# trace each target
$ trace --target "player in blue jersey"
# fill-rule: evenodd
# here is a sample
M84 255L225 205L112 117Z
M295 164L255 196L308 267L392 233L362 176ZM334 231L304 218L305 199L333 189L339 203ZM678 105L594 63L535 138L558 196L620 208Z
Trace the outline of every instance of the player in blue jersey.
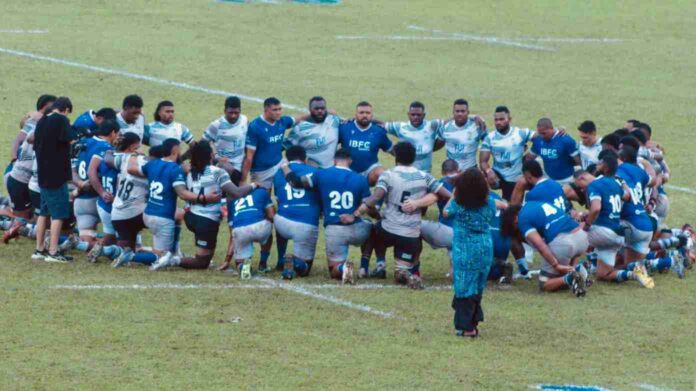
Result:
M334 157L339 139L339 127L341 120L338 115L329 112L324 98L320 96L315 96L310 99L309 104L309 115L302 120L298 121L297 125L292 128L285 141L286 147L295 145L303 147L307 153L308 163L321 169L330 168L334 162Z
M89 131L94 132L98 130L102 122L106 120L116 120L116 112L111 108L105 107L95 112L94 110L89 110L83 113L75 119L72 126L76 129L84 129Z
M174 104L170 101L166 100L158 103L154 115L155 122L151 123L145 128L143 136L143 144L150 146L156 146L161 145L166 139L176 139L191 146L195 143L193 136L189 129L184 125L175 121L175 111Z
M103 238L96 241L87 256L88 261L92 262L96 262L97 258L101 253L102 247L115 244L116 240L116 234L111 221L111 206L116 189L118 172L115 168L107 166L104 160L106 154L111 152L114 148L109 148L101 151L93 155L88 165L87 172L88 181L90 186L97 195L97 212L102 225ZM102 122L97 132L98 136L106 138L111 145L116 141L119 134L119 127L115 120L107 120Z
M273 185L278 207L278 211L274 218L274 223L276 231L276 239L279 250L279 259L284 259L283 279L293 279L295 275L304 276L309 275L315 254L319 231L318 227L321 208L321 203L318 192L301 188L295 188L286 180L283 172L278 170L273 181ZM286 156L288 167L299 176L316 174L318 170L306 164L306 154L303 148L298 146L293 146L286 150ZM293 240L294 254L282 254L289 240Z
M182 210L177 210L177 197L187 202L200 204L215 203L219 202L221 198L221 193L197 194L187 190L185 176L177 162L180 155L180 142L175 139L168 139L160 146L163 158L150 160L139 166L135 160L129 160L128 174L146 177L149 183L149 196L143 218L145 224L152 234L153 238L153 254L160 257L151 263L151 270L157 270L162 267L169 265L177 247L180 227L176 220L181 221ZM130 260L126 259L126 263Z
M297 122L295 118L282 115L282 108L281 103L277 98L271 97L264 100L264 113L252 121L248 127L245 146L246 152L242 170L241 181L246 181L247 175L251 175L251 181L259 183L265 187L270 188L274 180L275 175L279 168L282 157L283 144L286 130L293 127Z
M621 282L631 279L637 280L644 286L650 288L654 284L652 280L642 268L635 268L631 270L622 270L616 266L616 255L624 245L623 228L620 221L621 212L624 205L624 199L627 193L615 176L618 165L618 157L614 151L604 151L599 154L597 168L602 175L591 181L587 187L588 207L589 213L585 220L585 228L588 232L589 243L595 250L598 259L596 274L599 280Z
M511 250L511 238L502 236L500 226L502 211L508 207L507 203L501 196L494 192L490 192L489 197L496 205L496 212L490 226L493 245L493 261L488 276L488 280L496 281L500 284L511 284L513 277L513 266L507 260ZM528 271L524 269L526 277Z
M122 105L122 110L116 115L116 119L120 127L121 134L131 132L137 134L142 141L147 125L145 123L145 118L142 113L142 109L144 104L142 98L137 95L129 95L124 98Z
M206 269L210 266L216 247L220 222L222 218L221 203L218 201L201 203L187 202L184 220L188 229L194 234L194 241L196 249L195 257L187 257L177 254L169 258L167 263L159 262L153 265L156 270L164 267L177 266L187 269ZM186 184L189 191L199 197L204 197L222 193L231 199L235 199L245 196L259 186L255 183L238 187L232 183L229 176L225 170L212 164L213 150L208 141L203 140L191 147L190 171L186 178Z
M275 213L275 209L268 190L263 188L257 188L248 195L237 199L228 201L228 222L230 227L231 235L225 260L219 270L225 270L229 268L233 257L241 278L245 280L251 278L251 260L254 250L252 245L256 242L261 245L261 260L267 262L272 244L272 223Z
M335 153L335 166L317 172L299 176L286 165L281 166L287 180L293 187L307 189L316 189L319 193L324 218L325 236L325 245L329 270L331 278L342 279L342 283L354 283L353 262L348 259L350 245L361 246L364 255L366 251L365 245L369 238L373 225L368 221L352 215L362 201L370 196L369 186L366 178L350 169L351 161L350 151L344 147ZM361 276L367 276L367 266L362 271Z
M548 292L557 291L569 286L575 296L585 296L588 271L577 261L585 252L588 246L587 234L580 225L561 209L547 203L539 202L527 202L522 206L514 205L508 208L502 213L501 232L505 237L516 237L527 242L537 250L542 256L542 263L539 278L539 286L541 290Z
M73 203L75 216L79 233L79 241L74 243L74 248L85 252L91 249L95 242L97 226L99 222L99 215L97 207L98 192L91 186L88 173L92 164L95 174L106 152L113 149L112 144L118 136L118 130L113 121L104 121L104 128L100 128L96 135L85 140L85 147L73 162L73 180L77 187L79 194Z
M343 148L347 148L351 152L352 163L350 168L355 171L366 177L370 186L374 186L384 169L379 162L378 154L379 150L390 153L392 149L392 142L388 137L385 129L377 124L373 122L373 109L370 103L363 101L356 106L355 115L354 119L340 125L339 130L339 142Z
M409 105L408 114L409 122L387 122L384 126L388 133L394 135L401 141L410 142L416 149L416 160L412 166L427 173L431 173L432 159L432 155L435 150L441 149L444 145L444 141L437 139L443 125L445 121L439 120L426 120L425 106L421 102L415 101Z
M523 176L516 185L511 198L511 204L521 204L525 202L532 201L543 202L551 204L569 213L571 205L567 199L562 185L544 176L543 170L539 162L535 160L524 161L522 169Z
M495 111L494 117L496 129L484 137L480 150L479 159L479 168L486 174L489 184L494 188L500 188L504 199L509 201L516 183L522 174L521 170L525 152L535 133L530 129L526 129L510 126L511 118L509 109L505 106L498 106ZM494 163L490 164L491 155Z
M578 150L577 144L573 138L566 134L561 134L558 130L553 127L552 121L548 118L541 118L537 123L537 133L539 137L535 137L532 142L531 153L527 154L526 159L532 159L540 156L544 163L544 170L547 176L563 185L571 182L573 178L574 167L581 165L580 154Z

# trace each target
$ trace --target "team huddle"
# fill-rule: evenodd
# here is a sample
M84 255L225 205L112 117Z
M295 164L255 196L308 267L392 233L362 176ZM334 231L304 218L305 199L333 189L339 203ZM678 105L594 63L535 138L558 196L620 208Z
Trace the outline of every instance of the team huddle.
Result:
M330 277L352 284L355 278L387 278L386 253L393 246L394 281L415 289L424 287L420 271L422 243L451 251L454 231L446 212L458 175L468 170L481 170L489 184L497 212L491 226L494 260L488 278L502 284L533 276L529 266L534 251L540 255L539 286L545 292L567 289L582 297L594 279L617 282L632 280L652 289L654 272L674 271L681 279L694 260L692 230L688 224L673 230L665 225L670 203L665 188L670 172L661 146L653 140L650 125L634 120L600 138L592 120L579 125L580 143L546 117L537 121L536 130L512 126L509 108L500 105L494 112L494 129L489 129L483 117L470 114L467 100L454 100L451 119L426 119L425 105L415 101L408 107L408 121L387 122L374 118L371 103L360 102L349 120L330 110L322 97L312 97L306 115L285 116L277 98L265 99L262 114L249 122L237 97L226 98L222 115L210 123L198 141L186 126L176 121L173 102L160 101L149 124L142 113L143 101L138 95L126 96L119 112L109 108L85 111L71 125L66 117L73 111L69 98L43 95L21 122L5 177L9 197L0 213L4 243L21 236L37 239L32 259L70 263L69 251L85 252L90 262L108 258L115 269L132 263L148 265L153 271L169 267L204 270L211 266L221 223L226 217L230 233L225 260L218 269L237 272L243 280L251 278L255 243L261 248L254 273L272 272L268 264L274 243L277 253L276 269L287 280L310 275L322 221ZM52 138L70 143L71 178L64 184L50 171L64 163L49 153ZM187 257L180 250L179 240L183 223L194 234L195 254ZM446 155L437 180L431 173L434 152L444 148ZM386 170L379 162L380 151L392 155L396 165ZM349 255L350 246L360 247L361 257L357 271ZM430 205L436 205L440 214L435 222L424 218ZM69 204L63 205L58 199L63 185L69 193ZM152 245L142 244L141 231L151 232ZM377 266L369 270L374 252ZM49 136L49 129L65 129Z

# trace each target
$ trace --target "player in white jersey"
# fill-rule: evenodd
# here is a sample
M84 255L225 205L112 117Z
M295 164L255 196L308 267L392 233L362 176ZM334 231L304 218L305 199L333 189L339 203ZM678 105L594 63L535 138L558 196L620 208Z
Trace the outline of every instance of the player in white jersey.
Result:
M438 140L444 141L445 145L447 159L451 159L457 161L460 172L477 166L477 154L480 142L487 135L486 130L485 123L479 116L469 116L469 105L467 101L463 99L457 99L453 105L453 118L445 123L439 130L437 134Z
M127 133L131 132L137 134L142 141L145 131L145 118L142 113L143 101L141 97L137 95L129 95L124 98L121 111L116 115L116 119L119 125L121 134Z
M156 270L162 267L177 266L187 269L206 269L210 266L216 247L220 222L222 217L221 208L222 202L187 202L184 220L188 229L195 234L196 257L187 257L176 255L168 258L164 257L154 264L152 270ZM186 186L191 193L198 195L198 200L204 199L208 196L223 193L232 199L246 196L259 186L255 183L238 187L232 183L228 174L224 169L212 165L213 155L213 149L208 141L203 140L191 147L191 168L186 177Z
M309 117L295 125L285 139L286 147L293 146L300 146L304 148L307 155L308 163L321 169L328 168L334 165L334 157L337 147L339 139L339 127L341 120L337 115L328 113L325 98L318 96L310 98L309 107Z
M19 236L21 228L32 220L33 212L31 194L28 185L32 175L32 166L35 158L33 144L29 143L29 140L25 139L18 150L16 155L16 159L12 165L6 182L6 186L12 205L12 212L14 219L9 229L3 235L2 240L6 245L12 239ZM27 129L27 137L32 134L35 126L35 122L33 118L29 118L25 123L23 131Z
M444 122L441 120L426 120L425 106L421 102L415 101L410 104L408 112L409 122L387 122L384 126L388 133L394 135L401 141L406 141L412 144L416 150L416 159L412 166L418 169L430 173L432 164L432 157L433 151L442 148L444 143L439 143L436 147L436 142L437 136Z
M413 166L416 156L416 148L408 142L399 142L394 147L396 166L386 171L381 175L371 196L366 199L354 213L356 217L361 215L371 208L375 207L382 198L386 201L386 208L383 215L383 219L376 225L375 244L376 248L394 247L395 269L394 277L396 282L400 284L406 284L410 287L416 289L423 288L419 270L420 263L419 258L422 248L422 244L420 239L422 214L420 209L436 202L438 198L427 196L432 193L444 199L451 197L450 192L443 188L443 185L429 174L418 169Z
M18 150L23 141L27 138L28 134L35 129L37 123L50 108L53 103L56 99L56 96L52 95L41 95L36 102L36 111L29 112L20 120L19 127L20 130L17 134L12 144L10 160L12 162L17 159Z
M494 116L496 129L485 136L482 143L479 158L479 167L485 173L490 184L500 188L504 199L509 201L516 183L522 175L522 165L525 152L535 133L533 130L510 126L511 117L507 106L497 106ZM493 164L491 169L490 160L493 155Z
M601 139L597 135L597 130L593 121L588 120L581 123L578 129L581 142L578 147L581 159L582 169L586 169L591 165L598 163L598 156L602 149Z
M233 183L239 185L244 158L245 142L249 122L247 117L241 113L241 102L239 98L235 96L231 96L225 99L223 116L210 123L203 133L203 139L208 140L213 146L218 167L225 169L230 176Z
M195 142L193 136L188 128L184 125L175 121L175 113L174 104L170 101L165 100L158 103L154 116L155 122L151 123L144 129L143 144L153 147L160 145L167 139L173 138L190 145Z

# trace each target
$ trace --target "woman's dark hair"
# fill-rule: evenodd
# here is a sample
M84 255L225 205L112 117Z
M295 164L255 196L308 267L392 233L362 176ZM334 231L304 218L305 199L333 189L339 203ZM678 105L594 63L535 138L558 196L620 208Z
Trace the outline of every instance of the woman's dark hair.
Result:
M489 188L485 177L479 169L475 168L470 168L454 178L455 201L462 207L471 209L485 206L488 202Z
M131 146L136 143L140 143L140 137L135 133L131 132L127 132L119 137L116 144L116 149L120 152L127 150Z
M156 121L160 121L161 117L159 116L159 112L162 107L173 107L174 105L171 101L165 100L160 102L159 102L154 113L154 120Z
M516 236L517 228L515 222L515 220L519 213L521 209L521 205L512 205L502 211L500 218L500 232L503 237L512 237Z
M206 167L211 164L212 156L212 148L210 144L207 140L202 140L198 142L190 149L191 153L191 158L190 162L191 168L191 174L193 179L196 180L202 175Z

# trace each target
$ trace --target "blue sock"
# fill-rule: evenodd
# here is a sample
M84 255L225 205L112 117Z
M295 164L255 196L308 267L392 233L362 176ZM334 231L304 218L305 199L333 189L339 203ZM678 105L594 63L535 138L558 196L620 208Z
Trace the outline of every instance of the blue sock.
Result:
M617 273L615 281L618 282L622 282L626 281L631 278L632 273L630 271L624 270L622 270Z
M360 268L362 269L369 270L370 256L362 256L360 262Z
M132 261L130 262L142 263L140 264L150 265L157 261L158 258L156 254L149 252L139 252L134 254Z
M102 248L102 254L108 258L112 260L116 259L121 253L122 251L120 247L116 245L110 245Z
M278 267L282 267L284 264L284 258L286 253L288 241L278 235L276 235L276 246L278 255L277 264Z
M417 263L408 270L413 274L419 273L420 263L419 261L418 263Z
M598 257L596 253L591 253L587 254L587 259L590 263L592 266L596 267L597 265L597 263Z
M270 255L270 251L261 251L260 254L260 263L265 264L267 264L268 259Z
M59 243L62 243L70 237L67 235L60 235L59 238Z
M643 265L643 261L635 261L627 264L626 269L626 270L631 271L632 271L638 266Z
M339 263L338 270L341 273L343 273L345 262L345 261L340 264Z
M573 280L573 276L572 273L567 273L563 278L564 283L569 286L570 286Z
M386 259L383 257L378 256L377 259L376 263L378 267L384 268L386 264Z
M648 262L651 268L651 270L655 270L660 271L665 270L671 268L673 260L670 256L666 256L668 257L661 257L663 258L649 260Z
M653 260L659 258L657 255L658 254L654 251L650 251L646 256L646 259L651 260Z
M294 267L295 271L299 274L303 274L307 271L308 267L307 263L303 260L296 257L294 257L293 262Z
M528 266L528 264L526 258L521 258L517 260L516 261L520 275L527 275L529 271Z
M76 249L80 251L87 252L89 248L89 243L84 241L79 240L75 248Z
M666 249L671 247L676 246L679 244L679 238L675 236L673 237L663 239L659 239L656 241L658 246L662 249Z
M172 251L173 254L176 254L178 249L179 249L179 245L181 232L181 224L176 223L178 224L175 224L174 233L174 239Z

